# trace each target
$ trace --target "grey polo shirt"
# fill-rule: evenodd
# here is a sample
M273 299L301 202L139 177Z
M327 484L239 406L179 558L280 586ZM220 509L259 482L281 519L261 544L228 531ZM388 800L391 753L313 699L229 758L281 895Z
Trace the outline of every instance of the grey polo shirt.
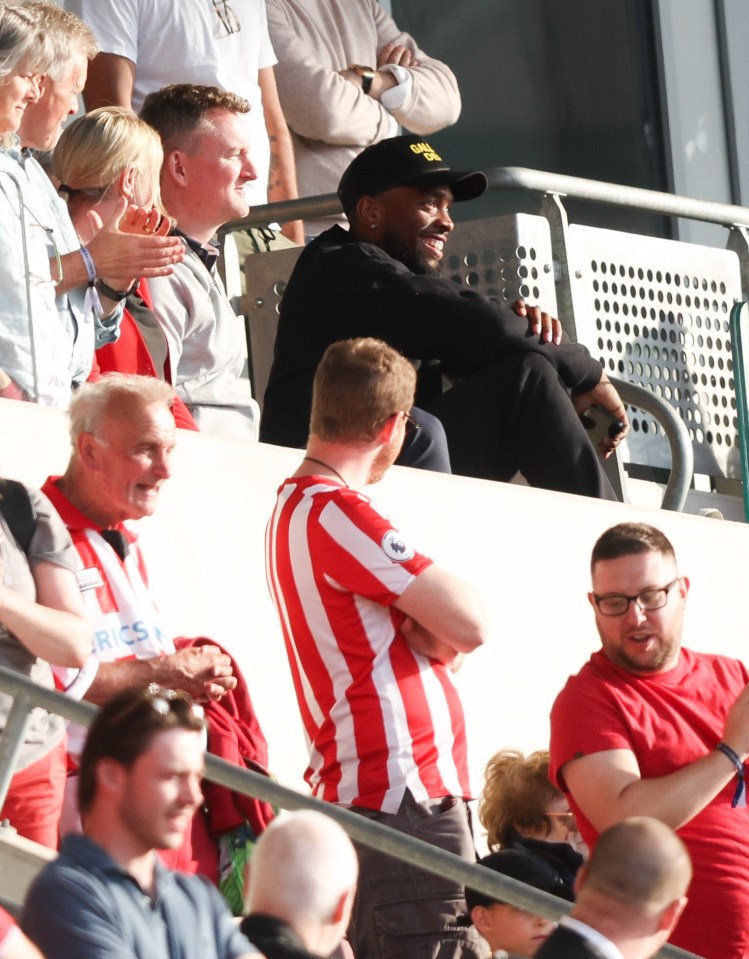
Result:
M116 863L100 846L85 836L70 834L63 841L59 857L44 868L27 894L20 925L45 955L57 959L230 959L257 951L235 925L228 908L216 889L205 878L173 872L157 864L156 895L153 900L145 893L133 876Z

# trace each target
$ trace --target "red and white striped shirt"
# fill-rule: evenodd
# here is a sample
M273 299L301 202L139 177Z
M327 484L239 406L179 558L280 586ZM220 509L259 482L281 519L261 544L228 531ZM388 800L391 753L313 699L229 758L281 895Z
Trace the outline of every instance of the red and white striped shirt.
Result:
M102 537L98 527L66 498L57 484L57 477L49 477L43 488L69 530L79 560L78 581L87 615L93 626L93 655L82 670L53 666L58 687L74 698L82 698L95 677L97 662L136 658L147 659L175 652L173 639L151 597L144 562L134 533L124 525L118 527L128 543L128 554L123 560Z
M316 475L287 480L280 488L276 507L268 525L266 566L270 590L279 614L301 713L310 748L310 763L304 776L317 798L395 813L408 787L417 801L451 795L470 799L464 713L449 669L410 648L399 630L405 615L391 605L432 561L416 552L366 496Z

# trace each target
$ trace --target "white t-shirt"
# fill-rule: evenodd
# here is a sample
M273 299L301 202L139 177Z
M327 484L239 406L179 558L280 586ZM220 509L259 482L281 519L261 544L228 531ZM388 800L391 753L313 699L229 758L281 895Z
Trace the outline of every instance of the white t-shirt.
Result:
M103 52L121 55L136 64L132 106L138 112L148 93L173 83L188 83L214 85L241 95L251 103L248 117L252 158L259 177L246 189L250 205L267 203L267 194L270 148L261 105L258 71L277 62L268 34L265 0L107 0L64 0L64 5L83 19L92 29Z

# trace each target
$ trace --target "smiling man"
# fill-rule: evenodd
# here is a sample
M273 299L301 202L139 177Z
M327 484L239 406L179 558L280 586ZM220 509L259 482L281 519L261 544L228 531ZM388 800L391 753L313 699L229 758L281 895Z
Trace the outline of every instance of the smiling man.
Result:
M570 678L552 709L550 777L568 795L582 835L592 850L602 830L633 815L658 818L677 831L691 854L694 870L689 902L670 942L710 959L740 959L749 949L749 863L745 841L749 828L749 812L743 787L744 763L749 755L749 673L741 661L699 653L680 647L689 579L679 574L673 547L661 531L645 524L625 523L607 530L595 545L591 559L592 589L589 595L602 645L578 674Z
M70 695L100 704L128 685L156 682L181 688L203 703L218 699L236 686L229 657L213 646L175 650L174 640L150 594L145 564L133 528L125 523L154 514L161 488L171 474L171 458L177 437L172 409L174 389L156 378L110 374L95 383L87 383L76 392L70 410L72 454L64 475L47 479L44 489L71 533L79 558L78 580L88 616L94 627L94 652L83 671L56 669L58 682ZM76 726L70 738L71 751L77 760L80 731Z
M27 895L22 921L23 929L49 959L99 959L104 956L117 956L121 959L234 959L258 952L238 929L218 892L207 880L166 870L159 862L156 849L175 849L180 845L201 800L201 781L204 769L205 728L187 695L156 686L122 691L103 708L90 728L81 762L79 796L85 834L66 836L58 859L44 869Z
M161 184L162 199L168 213L177 220L177 232L185 243L185 258L172 275L149 283L154 310L169 345L169 367L165 375L188 407L201 431L242 439L257 440L259 413L245 367L246 344L243 320L235 315L216 267L219 249L212 241L221 224L249 214L248 187L256 178L244 116L250 104L240 96L209 86L176 84L147 95L140 116L160 134L164 150Z
M335 340L364 336L382 339L418 365L417 405L440 419L446 433L453 471L467 475L508 481L519 469L531 485L611 499L615 497L577 414L596 402L626 424L622 402L599 365L582 345L571 343L537 311L519 307L522 314L438 275L453 224L450 205L480 196L488 186L484 173L453 171L431 145L412 135L387 139L365 149L344 172L338 191L351 230L335 226L318 237L301 253L282 300L273 366L264 400L261 440L281 445L302 446L306 443L314 371L326 347ZM398 463L415 466L408 442ZM609 454L627 430L626 429L602 451ZM454 385L443 394L443 375Z

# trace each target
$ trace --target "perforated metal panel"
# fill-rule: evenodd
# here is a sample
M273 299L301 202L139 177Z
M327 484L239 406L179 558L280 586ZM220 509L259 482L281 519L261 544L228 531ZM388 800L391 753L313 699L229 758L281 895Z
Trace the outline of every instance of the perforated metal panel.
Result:
M446 247L444 275L487 296L512 302L521 298L556 316L557 308L549 225L544 217L527 214L516 214L465 222L457 225Z
M280 303L289 277L301 252L302 246L250 255L245 258L244 269L247 284L246 307L249 361L253 392L261 408L272 362L279 316Z
M522 298L542 307L546 311L556 315L556 298L554 285L549 227L546 218L524 214L518 214L462 223L457 226L449 241L443 274L486 295L511 301ZM286 283L300 253L301 247L247 256L244 267L247 284L247 305L249 350L253 392L261 405L272 361L280 303Z
M729 324L730 307L742 296L738 257L731 251L575 225L569 227L569 264L577 337L600 359L606 370L631 382L643 385L670 402L679 412L693 440L696 471L713 476L739 477L740 471ZM637 411L631 414L632 428L628 441L630 462L660 467L670 466L668 444L661 428L648 414Z

